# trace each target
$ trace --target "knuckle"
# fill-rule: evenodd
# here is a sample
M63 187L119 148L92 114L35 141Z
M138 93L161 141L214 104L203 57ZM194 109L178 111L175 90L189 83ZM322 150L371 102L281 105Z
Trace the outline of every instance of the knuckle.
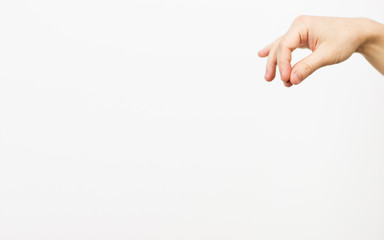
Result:
M305 74L305 76L307 76L313 73L313 69L308 63L304 62L303 63L303 70Z
M300 15L298 16L294 19L294 23L302 23L307 21L309 17L310 16L304 15Z
M277 49L280 53L281 52L285 49L288 48L287 42L286 42L285 38L282 38L280 42L278 44Z
M287 54L290 50L289 51L289 46L286 41L285 42L283 38L282 40L277 47L277 57L279 62L282 61L282 62L286 62L287 60Z
M272 64L276 65L277 63L277 58L276 53L274 50L270 55L268 59L268 61L271 65Z
M283 36L279 42L278 46L277 46L280 51L286 51L291 49L292 48L291 44L292 46L292 37L287 32L287 34Z
M267 65L272 65L272 66L277 64L277 60L275 56L270 56L269 58L268 56Z
M284 48L285 45L284 40L283 38L279 43L278 45L278 49L280 50Z

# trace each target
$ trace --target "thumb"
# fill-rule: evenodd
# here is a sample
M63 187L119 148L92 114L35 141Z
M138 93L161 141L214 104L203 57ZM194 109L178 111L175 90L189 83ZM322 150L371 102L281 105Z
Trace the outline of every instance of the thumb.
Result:
M324 66L327 65L327 58L328 58L324 51L317 49L311 54L295 64L292 69L290 77L290 81L291 83L296 85L300 83L315 71Z

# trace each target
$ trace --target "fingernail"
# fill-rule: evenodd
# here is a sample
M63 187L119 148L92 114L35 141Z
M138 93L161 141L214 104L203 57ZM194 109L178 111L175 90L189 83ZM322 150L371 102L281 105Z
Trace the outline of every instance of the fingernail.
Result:
M302 80L299 74L300 73L295 72L294 74L294 78L293 81L296 82L297 82L297 84L301 82Z

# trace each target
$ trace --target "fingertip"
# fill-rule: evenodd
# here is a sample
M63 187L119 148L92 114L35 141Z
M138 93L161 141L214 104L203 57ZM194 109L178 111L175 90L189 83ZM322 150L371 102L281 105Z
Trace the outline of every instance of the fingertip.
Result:
M266 46L258 52L259 57L264 57L268 56L272 47L274 43L272 43Z
M289 88L292 86L292 83L288 81L289 82L284 82L284 85Z
M263 49L259 51L258 54L259 57L264 57L268 56L269 51L265 49Z
M271 82L275 77L275 72L273 69L271 70L266 71L264 78L266 81Z
M272 81L275 77L275 68L274 70L273 66L267 66L267 69L265 74L264 79L269 82L270 81Z
M271 76L267 74L264 76L264 79L268 82L272 81L273 80Z

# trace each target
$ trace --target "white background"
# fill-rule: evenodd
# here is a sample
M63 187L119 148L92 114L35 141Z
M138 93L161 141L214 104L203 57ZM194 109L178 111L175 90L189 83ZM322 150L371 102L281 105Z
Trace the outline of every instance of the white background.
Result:
M320 70L300 85L287 89L279 80L269 83L263 81L265 60L257 58L257 51L286 31L295 17L301 14L330 16L367 17L383 22L384 1L306 1L189 0L185 1L93 1L77 0L55 1L19 1L1 0L0 5L0 239L107 239L151 240L218 239L338 239L384 239L384 78L359 55L355 55L347 62ZM295 53L295 61L309 53L301 50Z

